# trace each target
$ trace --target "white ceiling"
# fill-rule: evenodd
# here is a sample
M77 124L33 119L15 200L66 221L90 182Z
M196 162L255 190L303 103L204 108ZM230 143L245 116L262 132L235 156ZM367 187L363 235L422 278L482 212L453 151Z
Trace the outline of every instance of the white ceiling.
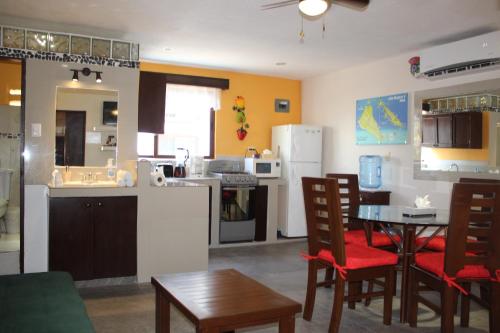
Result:
M298 37L301 19L295 6L261 12L260 6L275 0L43 0L0 0L0 24L20 25L34 28L86 34L137 41L141 44L141 59L171 63L273 75L300 79L398 54L487 32L500 29L500 0L373 0L367 9L361 12L334 5L325 15L326 33L323 39L321 31L322 20L310 21L304 20L305 41L301 43ZM286 66L276 66L276 62L286 62Z

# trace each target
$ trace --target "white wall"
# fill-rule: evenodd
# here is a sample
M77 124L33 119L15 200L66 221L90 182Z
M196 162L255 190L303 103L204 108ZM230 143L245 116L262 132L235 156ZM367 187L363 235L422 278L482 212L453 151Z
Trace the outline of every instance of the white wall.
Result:
M391 203L404 205L412 203L416 195L430 194L430 199L436 207L448 208L451 188L451 183L442 181L434 181L414 180L413 173L414 149L413 144L413 93L416 91L456 85L471 82L499 78L500 70L469 74L432 81L423 78L417 79L410 74L407 60L415 54L406 54L330 73L304 80L302 86L302 123L325 126L323 149L323 172L359 173L359 156L365 154L391 155L390 162L384 161L383 181L384 187L392 191ZM410 97L409 124L409 140L407 145L356 146L355 141L355 100L392 94L408 92Z

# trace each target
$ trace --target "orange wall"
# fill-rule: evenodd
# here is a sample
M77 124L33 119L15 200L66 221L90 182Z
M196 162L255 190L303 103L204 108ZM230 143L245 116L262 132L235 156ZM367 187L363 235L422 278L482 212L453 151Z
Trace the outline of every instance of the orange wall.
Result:
M21 89L21 72L22 70L20 62L17 62L5 60L0 60L0 105L8 105L10 100L20 99L20 96L9 96L9 89Z
M260 152L266 148L271 148L271 130L272 126L292 123L296 124L301 123L301 82L297 80L226 71L177 66L171 65L141 62L140 69L146 71L212 77L230 79L230 89L222 91L221 100L221 110L216 115L215 155L225 155L240 156L245 154L246 149L250 146L254 147ZM236 131L239 127L232 106L237 95L245 97L247 121L250 126L247 137L243 141L239 141L236 135ZM286 99L290 100L290 113L274 113L274 102L275 98Z
M466 160L489 161L489 112L482 112L483 116L482 118L483 122L482 127L482 149L471 149L437 148L433 148L432 151L436 159L443 160Z

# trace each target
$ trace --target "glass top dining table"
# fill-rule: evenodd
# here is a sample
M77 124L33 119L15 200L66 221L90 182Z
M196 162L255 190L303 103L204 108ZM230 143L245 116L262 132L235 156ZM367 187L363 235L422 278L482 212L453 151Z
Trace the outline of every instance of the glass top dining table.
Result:
M357 209L355 209L348 213L348 217L357 219L394 225L412 225L418 227L447 226L449 222L449 210L436 210L436 217L409 217L403 216L404 206L386 205L359 205Z
M401 281L401 297L400 320L403 323L407 322L407 315L409 303L409 274L410 266L414 261L415 253L419 251L433 238L443 231L449 224L449 210L436 210L436 216L428 217L409 217L403 216L404 207L392 205L360 205L345 211L347 218L364 222L368 240L372 231L375 226L389 236L394 245L394 247L400 256L402 276ZM416 242L417 237L422 236L429 227L433 230L425 234L427 240L421 245L417 247Z

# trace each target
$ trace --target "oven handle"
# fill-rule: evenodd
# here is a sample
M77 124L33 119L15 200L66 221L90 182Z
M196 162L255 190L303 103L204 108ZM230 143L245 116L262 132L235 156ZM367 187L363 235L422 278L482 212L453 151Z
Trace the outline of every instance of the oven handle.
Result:
M222 187L221 190L243 190L241 189L255 190L255 187L251 187L242 186L238 187Z

